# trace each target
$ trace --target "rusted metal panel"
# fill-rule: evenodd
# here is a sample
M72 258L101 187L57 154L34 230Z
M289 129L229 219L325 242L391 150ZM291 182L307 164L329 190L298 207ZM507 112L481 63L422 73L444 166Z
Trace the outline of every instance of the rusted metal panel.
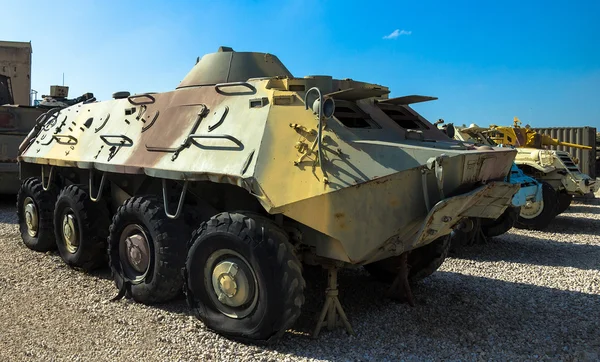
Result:
M594 178L598 177L598 170L596 170L596 156L597 152L596 145L596 127L552 127L548 128L531 128L540 133L549 135L550 136L561 141L593 147L591 150L584 150L572 147L560 146L549 146L550 149L564 151L568 152L579 160L578 166L580 171Z

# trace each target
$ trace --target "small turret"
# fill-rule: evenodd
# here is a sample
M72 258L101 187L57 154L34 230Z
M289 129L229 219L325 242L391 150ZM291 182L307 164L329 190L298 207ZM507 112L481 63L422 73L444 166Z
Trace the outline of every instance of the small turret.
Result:
M283 76L292 77L291 73L276 56L268 53L250 52L236 52L230 47L220 46L217 52L207 54L200 58L191 70L182 81L177 88L181 88L232 82L244 82L251 78Z

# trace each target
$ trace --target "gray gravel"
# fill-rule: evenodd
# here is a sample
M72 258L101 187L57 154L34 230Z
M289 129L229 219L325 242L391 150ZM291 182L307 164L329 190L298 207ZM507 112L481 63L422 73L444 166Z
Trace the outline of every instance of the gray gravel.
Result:
M349 337L342 330L324 331L316 342L309 337L322 302L325 276L307 281L309 289L303 315L295 327L277 345L265 348L233 342L205 329L202 323L189 314L183 299L167 304L150 307L128 301L108 302L117 292L107 270L88 274L67 268L56 253L43 254L30 251L19 241L13 200L0 203L0 361L37 360L139 360L150 361L191 360L258 361L335 360L343 361L374 360L534 360L599 360L600 345L600 199L574 204L545 232L528 232L514 229L486 245L478 245L460 250L446 261L439 271L414 289L418 305L413 308L384 299L385 285L370 280L362 269L345 271L340 275L341 301L357 334ZM311 276L320 276L318 272L311 271Z

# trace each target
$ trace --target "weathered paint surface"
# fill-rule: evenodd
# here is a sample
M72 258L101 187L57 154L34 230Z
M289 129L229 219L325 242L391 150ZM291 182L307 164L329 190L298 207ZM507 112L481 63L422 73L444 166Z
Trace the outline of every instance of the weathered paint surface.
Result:
M573 144L544 134L540 134L532 129L518 126L519 119L515 119L515 127L509 127L491 126L491 133L489 128L484 128L473 125L467 128L461 127L456 128L455 138L463 141L474 142L482 142L488 145L499 144L503 146L516 148L517 152L515 163L524 170L528 175L540 180L546 181L558 191L562 191L574 195L584 195L597 190L600 186L598 181L581 171L577 163L568 152L546 149L550 147L573 147L582 151L590 151L583 148L596 148L585 144ZM581 138L568 140L580 142Z
M460 144L448 138L406 104L395 104L398 100L386 101L387 87L323 76L299 78L267 74L271 66L278 72L282 69L279 62L258 53L239 53L252 55L246 58L252 73L265 72L264 77L231 79L232 72L219 71L229 84L203 84L199 69L207 65L200 61L178 89L169 92L131 96L127 98L76 105L63 109L48 119L39 134L31 134L20 157L21 162L90 169L125 174L143 174L157 178L192 181L206 180L240 186L256 196L267 212L283 214L323 236L318 239L317 254L354 263L392 255L431 242L434 236L445 235L461 218L455 217L436 233L423 236L423 225L437 222L430 210L443 201L444 215L468 215L474 211L481 217L497 218L504 211L516 191L513 186L501 182L510 170L516 151L502 148L483 150ZM323 94L331 93L336 102L336 115L327 121L322 136L322 166L316 162L318 147L311 150L318 133L318 120L303 101L307 90L317 85ZM468 193L487 183L493 183L476 193ZM329 181L324 183L324 171Z
M510 174L510 180L507 182L520 185L520 188L514 196L512 200L512 206L518 207L523 206L529 201L532 202L538 202L542 200L542 185L533 178L528 176L521 170L519 168L516 163L513 163ZM488 129L473 125L469 127L455 127L454 139L469 143L482 145L491 147L495 147L497 145L489 139L484 132L490 131Z
M16 194L20 186L18 165L17 161L19 146L33 127L37 118L46 111L30 107L26 107L10 105L0 106L0 194Z
M525 172L535 178L543 180L551 184L556 190L563 191L575 195L585 195L591 192L595 192L600 186L600 182L581 172L577 166L569 153L561 151L532 149L530 148L517 148L518 152L514 162L521 167L526 166Z

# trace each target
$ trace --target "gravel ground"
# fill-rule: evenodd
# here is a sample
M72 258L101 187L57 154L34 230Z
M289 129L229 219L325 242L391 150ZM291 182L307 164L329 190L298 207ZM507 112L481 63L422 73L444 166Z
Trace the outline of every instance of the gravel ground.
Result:
M600 199L574 203L546 232L528 232L515 229L487 244L465 248L448 258L439 271L413 290L418 303L415 308L384 299L385 285L371 280L362 269L345 271L340 274L341 301L357 334L349 337L341 330L323 330L318 341L309 337L323 299L325 276L308 281L307 305L294 330L287 333L278 344L265 348L233 342L205 329L202 323L189 314L184 299L150 307L128 301L108 302L117 292L107 270L86 274L66 267L56 253L34 253L23 245L18 234L13 199L0 204L0 361L34 360L142 360L146 361L195 360L283 360L337 360L342 361L373 360L534 360L598 360L600 348Z

